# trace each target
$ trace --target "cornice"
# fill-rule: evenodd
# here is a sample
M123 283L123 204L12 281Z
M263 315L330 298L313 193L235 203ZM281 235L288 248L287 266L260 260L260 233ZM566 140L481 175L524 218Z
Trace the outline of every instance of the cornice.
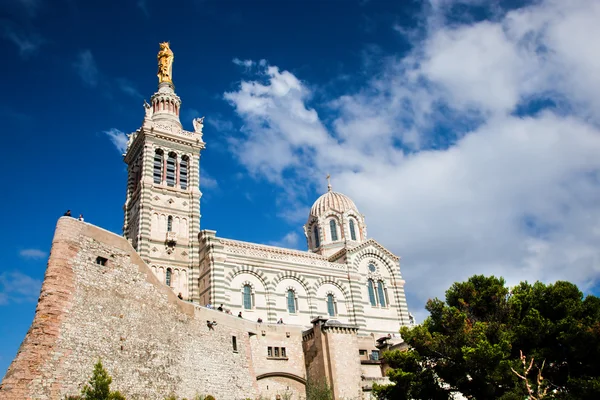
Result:
M280 261L311 266L327 268L329 269L346 270L346 264L332 263L328 261L327 257L306 251L295 250L266 245L240 241L230 239L216 238L223 247L223 252L227 254L248 257L262 258L267 260Z
M373 239L368 239L368 240L354 247L348 249L344 249L350 254L354 254L361 250L365 249L370 246L376 247L377 249L396 261L400 261L400 257L395 255L388 250L376 241Z
M328 259L330 262L334 262L336 261L345 255L347 251L347 248L342 248L342 249L335 253L329 256Z

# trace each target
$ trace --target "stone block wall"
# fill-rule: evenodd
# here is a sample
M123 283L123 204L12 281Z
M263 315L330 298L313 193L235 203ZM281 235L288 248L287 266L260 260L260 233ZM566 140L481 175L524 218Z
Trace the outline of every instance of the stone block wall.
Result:
M327 352L330 358L329 362L331 366L333 383L332 387L335 399L353 400L362 398L361 379L361 364L357 362L358 356L358 348L356 330L353 331L345 327L328 327L326 333L326 340L328 347Z
M212 394L218 399L236 399L255 398L259 393L252 358L251 337L258 334L255 323L179 300L171 289L161 284L124 238L72 218L63 217L58 222L46 273L33 323L0 387L0 399L59 399L68 394L78 394L90 375L94 364L99 358L113 378L112 388L119 390L130 399L161 399L170 394L191 398L196 394ZM212 331L207 325L206 320L218 322ZM288 328L273 327L277 336ZM232 348L232 336L236 336L237 352Z
M313 320L313 328L309 331L305 332L303 336L303 345L308 379L317 385L324 379L331 389L335 400L348 400L363 399L363 393L361 383L361 366L358 354L359 347L358 343L357 328L350 325L344 325L336 321L319 318Z
M294 400L305 397L305 385L306 381L304 355L302 345L302 330L300 326L257 324L258 334L250 337L253 364L257 379L260 395L267 399L275 399L278 394L283 398L283 394L288 393L292 395ZM285 351L285 358L281 353L283 347ZM276 358L275 348L279 350ZM271 356L267 353L270 346Z

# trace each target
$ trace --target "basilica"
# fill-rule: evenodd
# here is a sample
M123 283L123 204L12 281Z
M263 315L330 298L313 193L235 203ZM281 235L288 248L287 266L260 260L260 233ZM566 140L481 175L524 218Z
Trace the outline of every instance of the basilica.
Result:
M180 119L181 100L175 93L172 77L173 54L168 43L161 43L158 55L158 90L145 105L142 127L130 134L124 159L128 169L123 236L66 215L58 220L42 288L33 322L0 386L0 398L11 400L65 398L79 392L99 358L112 376L112 385L130 399L196 398L201 394L224 400L270 399L306 399L310 388L326 384L333 400L371 400L374 384L390 384L385 357L380 357L382 351L407 348L399 334L400 327L414 324L406 303L399 258L368 236L365 218L351 199L331 187L313 203L304 226L308 250L301 251L219 237L216 230L200 229L200 203L201 197L200 156L205 147L202 117L193 120L193 132L183 129Z
M308 247L306 252L219 237L216 230L200 229L200 203L201 195L200 156L205 147L202 118L193 120L194 132L184 130L180 120L181 99L175 93L172 78L173 54L167 44L163 44L159 56L158 90L145 105L145 116L142 126L130 136L124 159L128 166L128 180L123 231L124 235L160 280L185 299L203 305L210 304L243 313L245 318L274 323L281 319L287 323L308 326L315 316L325 316L359 327L362 332L380 335L397 333L400 327L411 323L400 269L399 258L367 235L365 218L350 198L333 190L330 183L327 192L318 198L311 207L304 229Z

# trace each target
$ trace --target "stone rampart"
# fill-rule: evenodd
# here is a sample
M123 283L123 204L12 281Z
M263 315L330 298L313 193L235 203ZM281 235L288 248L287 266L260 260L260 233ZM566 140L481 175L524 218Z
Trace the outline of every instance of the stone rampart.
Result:
M269 379L283 387L305 379L303 369L304 359L300 346L301 328L292 326L270 326L263 337L264 326L213 310L209 310L178 299L171 289L161 284L124 238L89 224L64 216L58 222L34 320L0 387L0 399L60 399L69 394L78 394L90 375L94 364L99 358L113 378L112 388L120 391L130 399L161 399L170 394L190 398L197 394L211 394L218 399L234 399L256 398L262 389L257 382L257 372L263 375L265 384ZM270 345L288 348L287 360L267 360L265 347ZM278 374L276 364L286 371L286 365L292 365L293 377ZM207 327L207 320L218 322L214 329ZM300 391L303 385L295 385L294 391ZM237 349L232 348L234 336Z

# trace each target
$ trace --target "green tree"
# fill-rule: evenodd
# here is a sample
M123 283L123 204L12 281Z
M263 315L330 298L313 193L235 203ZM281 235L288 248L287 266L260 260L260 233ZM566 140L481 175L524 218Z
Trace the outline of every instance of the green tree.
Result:
M112 379L106 370L104 369L100 360L94 365L93 374L89 381L82 390L82 398L86 400L125 400L125 397L117 391L110 392L110 386Z
M333 400L333 394L331 389L327 382L323 379L317 380L309 379L306 384L305 388L306 394L306 400Z
M455 391L471 399L524 399L528 394L525 383L512 371L521 367L520 352L544 364L544 383L549 389L545 398L569 399L584 398L600 398L600 299L594 296L584 297L574 284L563 282L547 285L538 282L532 285L524 282L509 291L502 278L474 276L467 281L453 284L446 293L445 301L435 299L428 301L426 308L431 314L422 324L412 329L402 328L401 333L412 350L408 352L390 352L383 355L392 367L389 376L396 386L375 386L374 391L380 399L447 399ZM533 368L529 377L535 386L538 370Z

